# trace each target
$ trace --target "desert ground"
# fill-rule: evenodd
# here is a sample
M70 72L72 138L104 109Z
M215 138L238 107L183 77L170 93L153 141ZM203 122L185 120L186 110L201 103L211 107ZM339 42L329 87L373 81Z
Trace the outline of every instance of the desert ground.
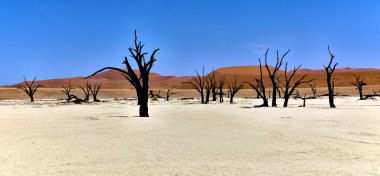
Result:
M251 108L261 103L261 99L245 98L237 98L235 104L212 102L206 105L200 104L198 100L180 100L176 98L168 102L162 99L149 102L150 118L139 118L137 102L133 99L119 100L109 99L105 102L75 105L65 103L61 100L51 99L38 99L33 105L25 100L0 100L0 175L153 175L335 175L380 175L380 102L374 100L358 101L356 97L338 97L336 101L337 109L329 109L326 97L307 101L305 109L298 107L303 100L290 100L290 108ZM278 100L280 105L283 100Z

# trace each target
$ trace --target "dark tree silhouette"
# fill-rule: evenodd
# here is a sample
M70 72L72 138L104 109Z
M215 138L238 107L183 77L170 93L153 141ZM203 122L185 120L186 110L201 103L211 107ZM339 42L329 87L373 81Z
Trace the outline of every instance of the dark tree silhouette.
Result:
M87 81L86 84L85 88L81 86L78 87L83 91L83 92L85 95L84 102L89 102L89 98L91 93L90 90L90 85Z
M83 99L79 99L78 97L74 95L70 95L70 100L73 99L75 100L73 102L76 104L80 104L85 101Z
M102 84L94 84L93 86L90 84L88 85L93 98L93 101L96 102L100 102L97 98L97 96L101 87Z
M126 56L123 63L126 67L126 70L113 67L106 67L97 71L91 75L86 78L93 76L98 73L108 69L115 70L121 72L123 75L130 83L135 88L138 99L138 104L140 105L139 112L139 117L149 117L148 106L148 102L149 80L149 75L155 61L156 61L155 54L160 49L155 49L151 55L149 60L147 61L145 57L148 53L141 51L145 45L142 44L141 41L138 41L136 30L134 33L135 35L134 44L135 44L134 48L130 48L128 49L132 57L135 61L139 69L140 74L138 75L135 73L127 57Z
M205 104L207 104L209 102L212 88L211 79L210 81L209 76L206 76L206 83L205 81L206 85L205 90L206 91L205 98Z
M67 86L62 85L60 86L64 89L62 90L61 90L65 95L66 93L67 98L67 100L66 98L67 102L70 102L71 98L71 92L74 88L72 86L70 81Z
M174 86L172 87L168 89L167 88L166 96L166 100L169 101L169 98L170 96L176 94L171 92L174 88L175 89L176 86Z
M43 86L39 85L40 84L35 85L35 81L37 77L34 78L32 82L28 82L25 76L24 77L24 83L25 85L17 87L19 88L17 89L22 89L29 97L31 102L34 102L34 95L38 88L42 87Z
M233 99L237 92L241 90L243 88L243 84L238 85L237 82L236 75L234 75L234 82L232 84L228 83L229 92L230 96L230 103L233 104Z
M285 89L284 94L284 103L283 107L287 107L288 106L288 102L290 97L299 85L313 81L314 80L304 80L307 76L307 74L303 75L302 77L297 80L293 81L294 76L301 66L300 64L297 68L295 66L290 76L288 75L287 64L286 62L285 64L285 72L284 70L285 83L281 82L284 86ZM293 85L292 84L291 86L292 82L294 82Z
M156 94L152 91L154 90L149 90L149 94L148 92L149 98L157 98L155 99L159 98L163 98L160 94L160 88Z
M364 100L362 90L363 92L363 86L367 85L364 80L365 79L364 77L362 78L359 74L358 76L354 75L355 79L355 81L350 84L354 85L356 88L357 90L358 88L360 100Z
M250 85L256 92L259 97L262 98L263 102L263 104L255 107L268 107L268 99L266 95L266 90L264 82L263 84L263 79L262 66L260 58L259 58L260 76L259 78L255 78L256 85L248 82L244 82Z
M335 56L331 53L329 46L328 47L328 51L330 56L330 60L328 65L326 66L323 65L325 69L327 78L327 82L328 90L329 100L330 108L334 108L336 107L334 103L334 92L335 84L333 80L332 82L332 77L338 63L335 63L332 67L332 63Z
M302 104L301 107L306 107L306 99L311 99L311 97L306 97L306 92L302 98L303 102L303 106Z
M277 90L279 98L282 98L282 96L281 92L284 92L284 89L281 87L279 79L280 75L278 78L277 87L276 85L277 89Z
M269 74L270 79L272 84L272 107L277 107L276 99L277 91L277 85L278 77L277 73L280 68L283 64L283 60L285 56L289 53L290 50L286 50L288 51L284 53L280 59L278 49L277 52L277 57L276 64L274 67L273 73L272 71L271 73L269 66L267 62L267 55L269 50L268 48L265 54L265 66Z
M204 66L202 69L202 76L199 74L197 70L195 70L195 71L197 75L198 76L193 76L192 79L194 82L190 81L186 82L183 83L188 84L192 85L193 89L197 90L200 94L201 98L201 103L203 104L205 103L204 94L204 90L206 79L205 81L204 70Z
M219 79L218 89L219 97L219 102L222 103L223 103L224 99L223 98L224 93L223 90L225 82L225 78L223 75L223 77Z
M209 74L208 74L207 78L208 76L208 81L210 82L211 90L212 100L210 101L216 101L217 99L217 85L216 81L215 72L213 69L212 72Z
M315 99L316 99L317 90L315 84L311 85L313 84L309 84L310 87L313 94L314 95L310 98Z

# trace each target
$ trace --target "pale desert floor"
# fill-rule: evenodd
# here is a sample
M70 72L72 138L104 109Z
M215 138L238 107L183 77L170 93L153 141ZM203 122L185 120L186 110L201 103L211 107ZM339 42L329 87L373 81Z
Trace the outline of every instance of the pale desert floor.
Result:
M0 100L0 175L113 175L264 175L380 175L380 101L359 101L351 97L336 99L337 109L328 109L327 99L307 100L307 108L297 108L303 101L291 99L291 108L249 108L262 102L258 99L238 99L236 104L225 104L213 103L204 106L196 101L160 101L150 102L150 118L138 118L138 108L134 100L113 101L79 105L59 103L53 100L38 101L34 104L30 104L23 100Z

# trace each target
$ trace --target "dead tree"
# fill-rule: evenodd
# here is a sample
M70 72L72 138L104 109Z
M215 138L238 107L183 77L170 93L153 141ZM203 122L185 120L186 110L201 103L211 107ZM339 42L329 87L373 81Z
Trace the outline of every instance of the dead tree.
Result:
M215 72L213 69L212 72L209 74L208 74L207 78L208 76L208 81L210 82L211 90L212 100L210 101L216 101L217 99L217 85L216 81Z
M186 82L183 83L187 84L190 84L193 88L193 89L197 90L200 94L201 99L201 103L203 104L205 103L204 94L204 90L206 79L205 81L204 70L204 66L202 69L202 76L199 74L197 70L195 70L195 71L197 75L198 76L193 76L192 79L194 82L190 81Z
M149 90L149 94L148 92L149 98L155 98L155 99L159 98L163 98L160 94L160 88L156 94L152 91L154 90Z
M88 86L89 86L90 91L92 95L94 103L95 102L100 102L97 98L97 96L101 87L102 84L98 85L99 84L94 84L93 87L91 84L87 85Z
M307 74L303 75L300 79L293 81L294 76L301 66L300 64L297 68L295 66L290 76L288 75L287 64L286 62L285 67L284 75L285 79L285 83L281 82L283 85L285 89L284 94L284 102L283 107L287 107L288 106L288 102L290 97L299 85L313 81L314 80L304 80L307 76ZM291 86L292 82L294 82L293 85L292 84Z
M66 93L67 98L67 102L70 102L71 96L71 92L74 88L72 86L70 81L67 86L61 85L61 87L65 90L61 90L65 95Z
M169 98L170 96L176 94L171 92L174 88L175 89L176 86L174 86L172 87L168 89L167 88L166 96L166 100L169 101Z
M205 92L206 90L205 94L206 92L205 97L205 104L207 104L209 102L212 88L211 80L210 80L209 76L206 76L206 83Z
M73 99L75 100L73 102L76 104L80 104L85 101L82 99L80 99L74 95L70 95L70 100Z
M241 90L243 88L243 84L238 85L237 82L236 75L234 75L234 80L233 84L228 83L229 92L230 96L230 104L233 104L233 99L237 92Z
M255 107L268 107L268 99L266 95L266 90L265 86L263 82L263 78L262 67L261 61L259 58L260 75L260 77L255 79L256 84L248 83L250 82L244 82L250 85L256 92L259 97L262 98L263 102L263 104Z
M90 85L87 81L86 84L85 88L81 86L78 87L83 91L83 92L85 95L84 102L89 102L89 98L91 93L90 90Z
M267 62L267 55L269 50L268 48L265 54L265 66L269 74L270 79L272 84L272 107L277 107L276 99L277 93L277 85L278 77L277 73L280 68L283 64L283 60L285 56L289 53L290 50L286 50L288 51L284 53L280 59L278 49L277 52L277 59L276 64L274 67L273 73L272 70L271 72L269 66Z
M356 88L357 90L358 88L359 94L360 99L358 100L364 100L362 90L363 92L363 86L367 85L366 84L364 80L365 79L364 77L362 78L359 74L358 76L354 75L355 79L355 81L350 84L354 85Z
M303 105L299 106L302 107L306 107L306 99L310 99L312 97L306 97L306 92L302 98L303 102Z
M17 87L19 88L17 89L22 89L29 97L31 102L34 102L34 95L38 88L42 87L43 86L39 85L40 84L35 85L35 81L37 77L34 78L32 82L28 82L25 76L23 77L24 79L24 83L25 85Z
M330 108L334 108L336 107L334 103L334 92L335 84L333 80L332 82L332 77L338 63L335 63L333 67L332 64L332 63L335 56L331 53L329 46L328 47L328 51L330 56L330 60L328 65L326 66L323 65L325 69L327 78L327 82L328 90L329 100Z
M309 84L310 87L313 94L314 95L310 98L315 99L316 99L317 90L315 84L311 85L313 84Z
M224 92L223 91L224 86L225 82L225 78L223 75L223 77L219 79L218 89L219 97L219 102L222 103L223 103L224 100L223 99Z
M130 83L135 88L138 99L139 109L139 117L149 117L148 106L148 102L149 80L149 75L155 61L156 61L155 54L160 49L155 49L151 55L149 60L146 60L145 55L149 54L148 53L141 51L145 45L142 44L140 40L138 42L137 33L135 30L134 48L130 48L128 49L132 57L135 61L139 69L140 74L138 75L135 73L127 57L126 56L123 63L126 67L126 70L113 67L106 67L97 71L93 74L87 77L91 77L102 71L110 69L118 71L122 73L123 75Z

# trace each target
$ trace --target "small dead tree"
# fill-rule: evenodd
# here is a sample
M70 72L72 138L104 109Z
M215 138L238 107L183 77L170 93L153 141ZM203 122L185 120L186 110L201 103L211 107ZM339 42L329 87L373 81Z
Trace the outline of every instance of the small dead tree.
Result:
M306 107L306 99L310 99L312 97L306 97L306 92L302 98L303 102L303 105L299 106L302 107Z
M315 84L311 85L313 84L309 84L310 87L313 94L314 95L310 98L315 99L316 99L317 89L316 90L316 85Z
M277 57L276 64L273 71L271 71L267 62L267 55L269 50L268 48L265 54L265 66L269 74L270 79L272 84L272 107L277 107L276 99L277 93L277 85L278 77L277 73L280 68L283 64L284 57L288 54L290 50L286 50L288 51L284 53L280 59L278 49L277 52Z
M193 89L197 90L200 94L201 99L201 103L203 104L205 103L204 94L204 90L206 79L205 81L204 70L204 66L202 69L202 76L199 74L197 70L195 70L195 71L197 75L192 77L192 81L184 82L186 84L190 84L193 88Z
M149 117L148 106L148 102L149 80L149 75L155 61L156 61L155 54L160 49L155 49L151 55L149 60L144 56L148 54L142 50L145 45L142 44L141 41L138 41L136 30L134 33L135 35L134 44L135 44L134 48L130 48L128 49L132 57L135 61L139 69L140 74L138 76L133 69L127 57L125 57L123 64L127 65L126 66L127 70L117 68L113 67L106 67L97 71L91 75L86 78L91 77L102 71L107 70L115 70L121 72L123 75L130 83L135 88L138 100L139 108L139 117Z
M225 82L225 78L223 75L223 77L219 79L218 89L219 97L219 102L222 103L223 103L224 100L223 99L224 92L223 91L224 86Z
M328 65L327 66L323 65L325 69L327 78L328 93L329 99L330 108L334 108L336 107L334 103L334 92L335 84L333 80L332 82L332 77L338 63L335 63L332 67L332 63L335 56L331 53L329 46L328 47L328 51L330 56L330 60Z
M156 94L152 91L154 90L149 90L149 94L148 92L149 98L159 99L157 98L163 98L160 94L160 88Z
M66 93L67 98L67 102L70 102L71 98L71 92L74 88L72 86L70 81L67 86L62 85L60 86L64 89L60 91L62 91L65 95Z
M75 100L73 102L76 104L80 104L85 101L82 99L80 99L74 95L70 95L70 100L73 99Z
M301 66L300 64L297 68L295 66L290 76L288 75L287 64L286 62L285 66L285 70L284 75L285 79L285 83L280 82L284 85L285 90L284 93L284 103L283 107L287 107L288 106L288 102L290 97L299 85L313 81L314 80L304 80L307 76L307 74L303 75L300 79L293 81L291 80L295 77L294 76ZM292 86L291 83L293 82L294 82Z
M87 81L86 84L85 88L81 86L78 87L83 91L83 92L85 95L84 102L89 102L89 98L91 93L90 90L90 85Z
M268 107L268 99L266 95L266 90L264 82L263 84L263 79L262 66L260 58L259 58L260 76L259 78L255 78L256 85L248 82L244 82L250 85L256 92L259 97L262 98L263 102L263 104L255 107Z
M167 88L166 96L166 100L169 101L169 98L170 96L176 94L171 92L174 88L175 89L176 86L174 86L172 87L168 89Z
M355 79L355 81L350 84L354 85L356 88L357 89L358 89L360 99L358 100L364 100L362 90L363 92L363 86L367 85L364 80L365 79L364 77L362 78L359 74L358 76L354 75Z
M230 104L233 104L233 99L237 92L239 91L243 88L243 84L238 85L237 83L237 79L235 74L234 77L234 82L232 84L228 83L229 92L230 96Z
M91 84L87 85L88 86L89 86L90 91L92 95L94 103L95 102L100 102L97 98L97 96L101 87L102 84L94 84L93 87Z
M24 84L23 86L19 86L18 89L22 89L29 97L31 102L34 102L34 95L38 88L42 87L43 86L39 85L40 84L35 85L35 81L37 77L34 78L32 82L28 82L25 76L23 77L24 79Z

